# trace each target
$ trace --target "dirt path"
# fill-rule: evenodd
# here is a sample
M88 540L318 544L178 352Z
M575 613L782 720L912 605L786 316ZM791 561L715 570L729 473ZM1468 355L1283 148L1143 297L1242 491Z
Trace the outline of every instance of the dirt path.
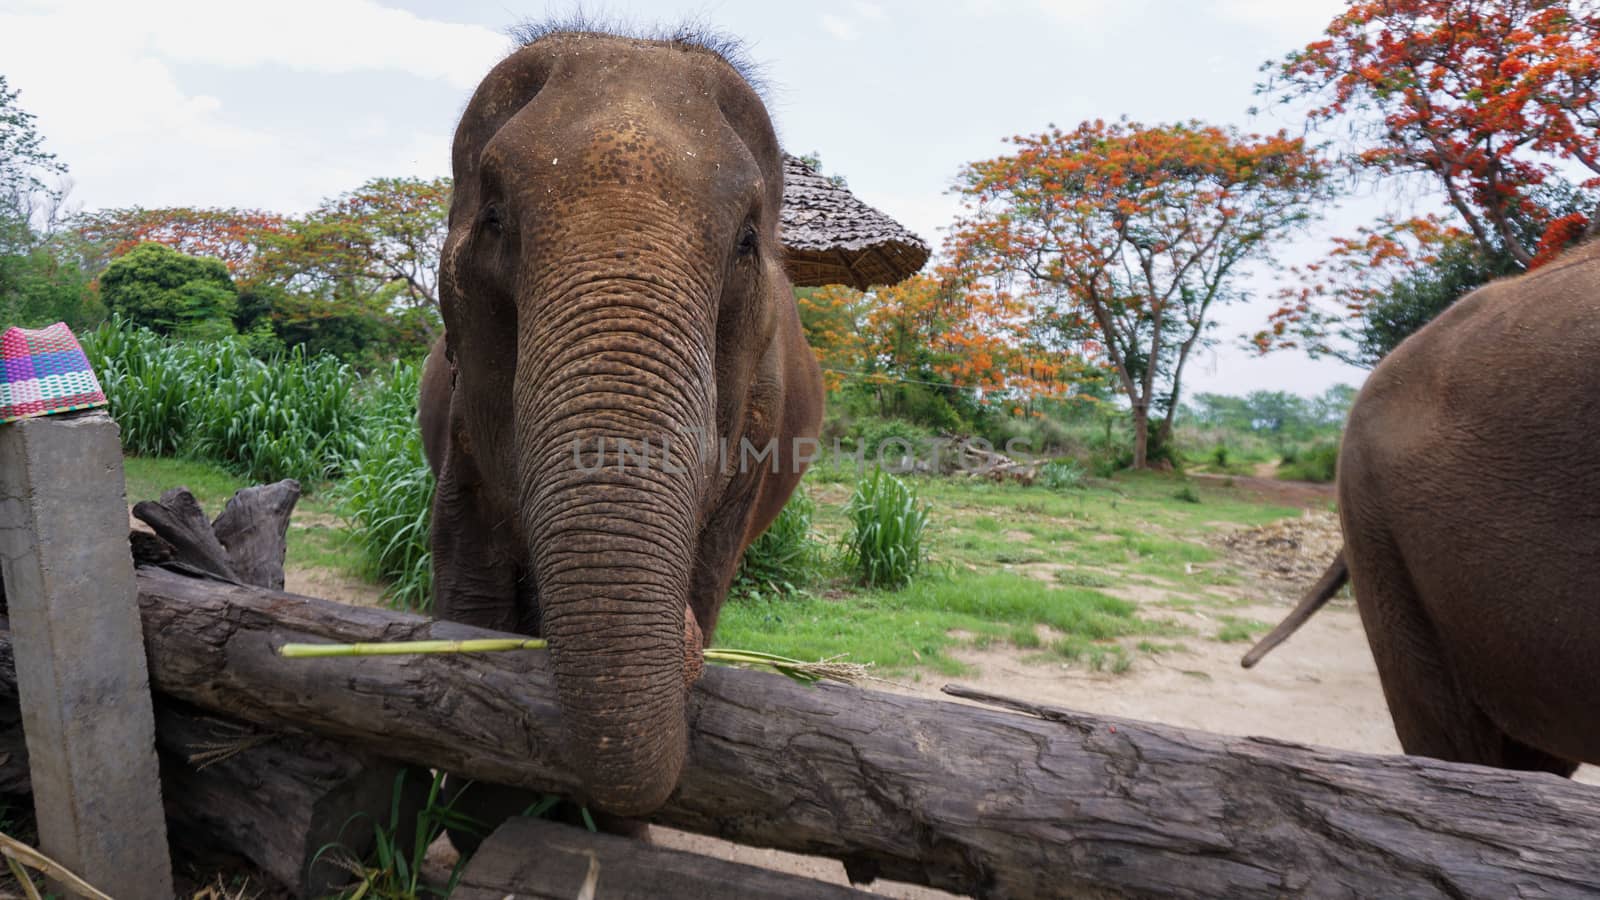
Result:
M1334 484L1282 480L1259 475L1235 476L1207 473L1193 473L1188 477L1214 484L1229 484L1250 499L1266 504L1314 509L1329 509L1335 501L1336 493Z

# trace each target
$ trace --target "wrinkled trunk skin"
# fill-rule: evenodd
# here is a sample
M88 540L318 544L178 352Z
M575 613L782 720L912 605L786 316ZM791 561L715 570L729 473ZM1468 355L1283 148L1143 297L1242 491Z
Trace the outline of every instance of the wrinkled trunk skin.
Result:
M678 783L686 753L685 611L707 474L705 442L685 433L685 428L711 428L713 378L700 334L709 333L710 320L691 321L710 305L686 302L655 279L610 276L540 294L545 312L524 322L514 402L523 531L538 588L543 634L549 641L572 762L589 788L583 801L606 813L642 817L662 804ZM636 449L647 439L651 448L647 462L617 452L623 440Z

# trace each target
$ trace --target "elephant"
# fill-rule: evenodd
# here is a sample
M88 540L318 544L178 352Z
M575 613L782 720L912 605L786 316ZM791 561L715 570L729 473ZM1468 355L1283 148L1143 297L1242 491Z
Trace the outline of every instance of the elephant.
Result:
M1397 347L1373 370L1351 409L1338 460L1337 497L1344 547L1297 608L1242 660L1249 668L1327 602L1349 578L1398 737L1406 753L1452 761L1570 776L1580 763L1600 763L1600 707L1591 693L1600 678L1600 442L1600 242L1589 242L1532 271L1490 283L1470 293Z
M538 34L491 69L466 106L452 140L453 191L439 275L444 332L428 354L419 397L419 428L437 486L432 511L433 596L439 618L547 639L569 763L584 787L575 801L614 817L643 818L666 802L680 778L688 748L686 700L744 550L778 515L805 469L822 415L822 374L804 335L778 235L784 180L780 144L759 93L713 42L684 37L649 40L594 32L553 30Z

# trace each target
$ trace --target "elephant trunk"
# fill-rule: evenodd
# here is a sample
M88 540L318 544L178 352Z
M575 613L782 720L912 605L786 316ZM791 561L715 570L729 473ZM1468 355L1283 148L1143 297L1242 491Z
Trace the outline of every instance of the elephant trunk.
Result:
M678 782L687 752L687 690L698 670L699 630L687 603L708 457L705 437L713 408L711 363L705 351L706 305L688 302L652 281L614 277L542 297L546 312L522 334L515 399L523 523L539 597L542 633L549 642L570 757L586 788L585 803L618 816L644 816L664 803Z

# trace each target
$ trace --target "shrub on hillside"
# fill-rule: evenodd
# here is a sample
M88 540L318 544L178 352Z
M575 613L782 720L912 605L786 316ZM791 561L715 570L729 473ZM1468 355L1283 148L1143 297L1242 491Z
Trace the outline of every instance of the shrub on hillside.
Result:
M1326 483L1335 481L1339 446L1338 441L1323 441L1302 450L1286 450L1276 476L1281 479Z

